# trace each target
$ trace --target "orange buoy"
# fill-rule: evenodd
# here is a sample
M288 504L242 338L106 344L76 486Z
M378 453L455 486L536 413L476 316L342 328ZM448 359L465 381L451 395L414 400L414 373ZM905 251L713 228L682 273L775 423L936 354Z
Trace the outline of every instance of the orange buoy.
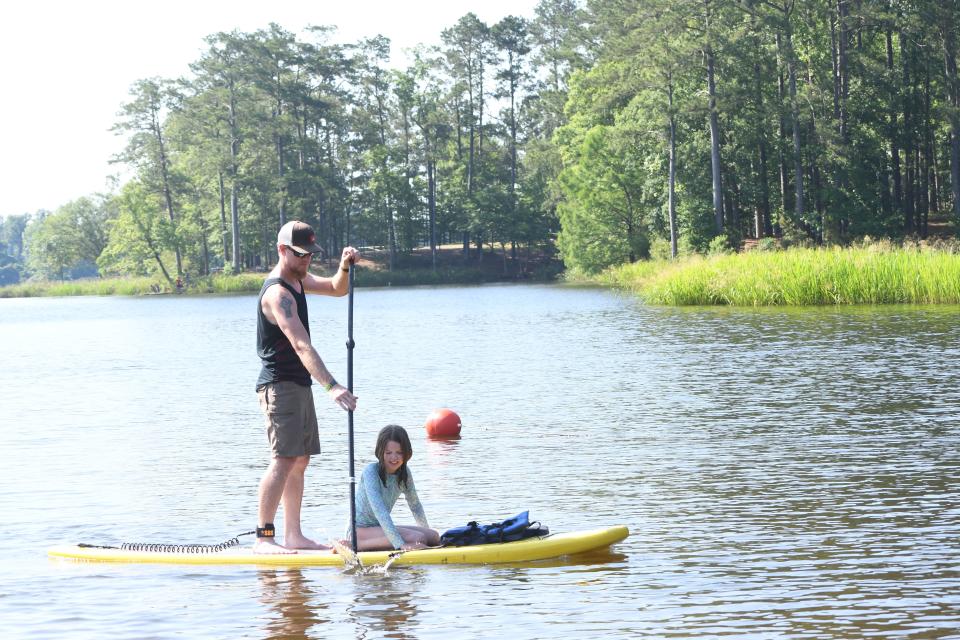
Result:
M450 409L442 408L433 411L427 419L425 426L428 436L435 437L452 437L459 436L461 429L461 422L460 417Z

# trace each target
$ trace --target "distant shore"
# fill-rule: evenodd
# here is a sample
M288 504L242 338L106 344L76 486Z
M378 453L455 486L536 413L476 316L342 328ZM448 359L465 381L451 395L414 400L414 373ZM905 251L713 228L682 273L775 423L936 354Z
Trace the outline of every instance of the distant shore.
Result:
M422 250L413 256L405 256L401 267L389 270L386 252L367 251L355 274L355 286L360 287L446 285L528 281L541 282L555 280L562 272L562 266L558 261L540 258L526 262L489 252L485 253L482 260L473 259L466 261L459 258L460 252L445 248L435 270ZM158 275L144 276L93 278L58 281L31 280L17 284L0 287L0 298L123 295L133 296L255 293L259 291L266 275L265 271L249 271L236 274L220 273L198 277L187 276L183 281L183 287L179 289ZM319 275L331 274L337 265L317 263L310 270Z

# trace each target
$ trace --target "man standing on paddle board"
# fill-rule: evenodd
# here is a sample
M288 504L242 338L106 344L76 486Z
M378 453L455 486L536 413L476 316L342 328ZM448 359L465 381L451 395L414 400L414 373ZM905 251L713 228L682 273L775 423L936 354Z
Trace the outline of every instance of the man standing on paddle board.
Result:
M305 537L301 529L300 518L305 472L311 456L321 453L311 378L317 381L336 404L345 410L352 411L356 406L357 398L334 379L311 343L305 293L338 296L348 294L349 266L360 254L352 247L344 248L337 273L331 278L316 277L307 271L313 254L321 251L311 227L303 222L291 221L281 227L277 241L278 263L265 280L259 298L257 317L257 347L263 366L257 382L258 397L266 418L267 433L272 452L271 462L259 485L257 540L253 551L260 553L295 553L297 549L324 549L329 548ZM281 501L284 509L284 545L277 544L273 521Z

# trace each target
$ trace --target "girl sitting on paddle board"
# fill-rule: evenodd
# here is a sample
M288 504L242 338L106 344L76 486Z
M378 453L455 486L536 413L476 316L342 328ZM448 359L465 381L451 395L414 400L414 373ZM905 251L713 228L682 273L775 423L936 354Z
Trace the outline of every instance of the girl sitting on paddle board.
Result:
M412 474L407 464L412 456L412 449L408 435L403 427L396 425L388 425L381 430L378 436L375 451L377 462L370 463L362 472L355 501L358 551L402 549L406 551L439 545L440 533L430 528L422 505L417 494ZM395 526L390 513L402 492L418 526Z

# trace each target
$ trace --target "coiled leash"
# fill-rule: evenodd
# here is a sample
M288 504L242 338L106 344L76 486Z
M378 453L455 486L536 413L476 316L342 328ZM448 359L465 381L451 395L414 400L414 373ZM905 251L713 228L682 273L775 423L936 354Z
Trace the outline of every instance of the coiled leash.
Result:
M261 535L257 537L274 537L273 526L268 524L265 528L242 533L222 543L209 545L205 544L174 544L125 542L118 546L96 545L84 543L77 544L83 548L116 549L127 551L142 551L160 553L179 553L194 554L217 553L240 545L239 537L264 533L269 535Z

